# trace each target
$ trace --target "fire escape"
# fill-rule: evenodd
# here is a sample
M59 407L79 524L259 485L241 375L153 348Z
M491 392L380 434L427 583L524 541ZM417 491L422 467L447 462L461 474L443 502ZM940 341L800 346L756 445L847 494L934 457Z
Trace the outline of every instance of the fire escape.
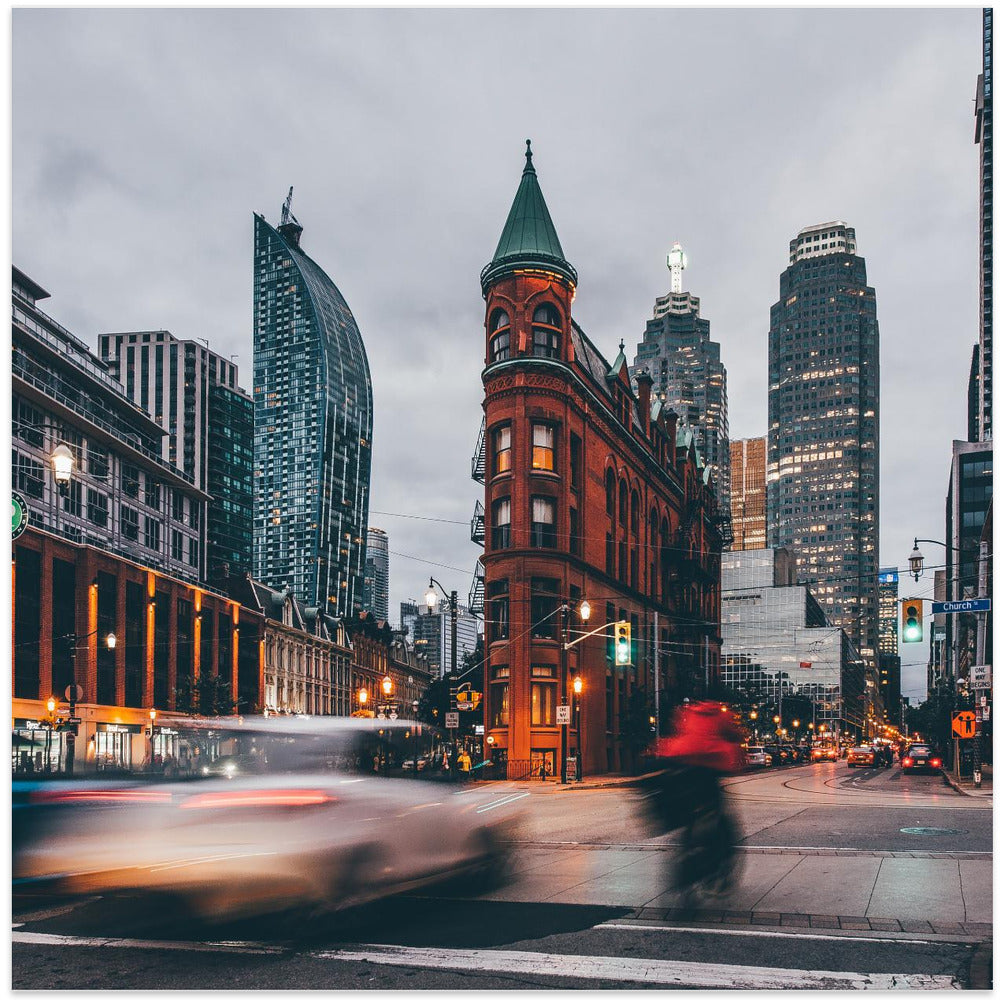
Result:
M486 480L485 415L479 431L477 443L471 464L471 478L485 487ZM484 572L482 563L480 558L476 564L472 586L469 593L468 604L470 612L481 616L484 612ZM477 499L470 525L470 536L472 541L481 546L485 546L485 509L482 501Z

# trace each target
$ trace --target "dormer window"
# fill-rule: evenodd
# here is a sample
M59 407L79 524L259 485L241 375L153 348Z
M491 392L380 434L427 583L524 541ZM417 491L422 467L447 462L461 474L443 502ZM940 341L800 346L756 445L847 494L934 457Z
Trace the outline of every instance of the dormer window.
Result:
M561 322L559 314L551 304L543 304L536 309L533 316L533 355L537 357L547 357L554 358L559 356L559 342Z
M491 314L489 326L490 337L489 342L489 362L493 363L508 360L510 356L510 320L508 314L502 309L497 309Z

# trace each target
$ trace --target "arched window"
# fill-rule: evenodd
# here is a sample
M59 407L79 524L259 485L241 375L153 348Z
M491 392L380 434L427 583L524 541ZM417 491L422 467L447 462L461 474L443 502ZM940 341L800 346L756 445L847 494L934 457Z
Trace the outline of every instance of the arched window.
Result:
M615 510L615 497L616 477L613 469L609 468L606 472L606 510L609 517L614 518Z
M491 315L489 324L490 340L489 361L492 363L507 360L510 356L510 320L508 314L502 309L495 309Z
M627 482L623 478L619 484L619 521L622 528L627 528L628 522L628 510L629 494Z
M561 320L555 308L549 304L543 304L536 309L533 316L533 355L537 357L558 357Z
M639 527L639 497L638 492L633 491L631 499L631 528L634 534L638 535Z

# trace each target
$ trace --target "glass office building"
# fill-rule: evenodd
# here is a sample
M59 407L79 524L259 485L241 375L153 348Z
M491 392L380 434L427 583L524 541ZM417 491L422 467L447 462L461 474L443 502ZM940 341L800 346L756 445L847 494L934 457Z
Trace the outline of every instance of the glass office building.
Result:
M364 609L372 612L379 621L389 621L389 563L388 536L386 530L370 526L367 533L367 549L364 588Z
M362 604L369 497L372 426L372 385L364 345L352 312L331 278L299 247L301 228L285 204L281 224L277 229L255 214L254 297L254 402L255 406L254 577L279 590L287 584L306 610L343 617L359 612Z
M865 260L857 255L855 231L840 221L804 228L790 244L790 264L780 277L780 299L772 306L769 341L768 516L768 545L792 547L798 559L798 579L810 587L831 625L842 627L874 671L877 645L877 586L879 539L879 337L874 289L867 284Z

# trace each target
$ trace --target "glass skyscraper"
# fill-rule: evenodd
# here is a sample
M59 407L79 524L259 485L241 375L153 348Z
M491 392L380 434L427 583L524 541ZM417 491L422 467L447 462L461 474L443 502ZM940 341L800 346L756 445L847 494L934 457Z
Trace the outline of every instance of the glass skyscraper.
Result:
M727 373L720 354L720 345L710 338L710 321L700 315L700 299L682 290L681 271L686 267L687 258L679 244L675 244L667 259L672 278L671 292L656 299L653 318L648 321L630 373L633 380L640 369L646 369L653 379L652 394L666 408L674 408L684 424L694 429L696 441L706 462L712 466L721 510L729 512L730 466L727 386Z
M809 586L832 625L843 628L872 669L876 660L878 617L877 590L879 535L879 337L874 289L867 284L865 260L857 255L855 231L840 221L804 228L790 244L790 264L780 277L780 300L771 307L769 348L768 507L768 545L791 548L797 556L799 581Z
M254 576L277 590L287 585L304 607L324 614L348 617L362 608L369 496L372 426L372 389L368 362L358 326L343 296L325 272L299 246L302 228L289 211L290 194L277 229L255 214L254 294L254 401L255 405Z

